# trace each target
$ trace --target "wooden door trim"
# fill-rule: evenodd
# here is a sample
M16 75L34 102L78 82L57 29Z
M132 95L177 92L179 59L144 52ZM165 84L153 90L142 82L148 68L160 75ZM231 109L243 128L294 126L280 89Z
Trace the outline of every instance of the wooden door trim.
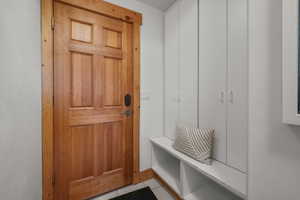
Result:
M92 0L56 0L54 1L60 2L84 9L95 12L102 14L100 15L105 15L111 17L125 21L133 23L142 24L142 15L139 13L110 3L102 0L96 0L98 1Z
M53 32L52 27L53 5L53 0L41 0L42 30L42 159L43 175L42 173L43 181L43 200L53 200L54 190L53 184L54 182L54 151L53 144L54 146L53 117L53 54Z
M54 95L53 62L54 46L53 23L53 9L54 0L41 0L42 30L42 156L43 200L54 200L54 139L54 134L53 113L54 103L53 99ZM133 174L134 172L133 180L136 180L140 173L139 160L139 140L140 106L140 26L142 23L142 14L123 8L101 0L97 1L93 0L55 0L65 3L89 10L97 13L129 22L133 24L133 66L134 73L133 74L134 79L133 104ZM97 6L90 6L93 4L97 4Z

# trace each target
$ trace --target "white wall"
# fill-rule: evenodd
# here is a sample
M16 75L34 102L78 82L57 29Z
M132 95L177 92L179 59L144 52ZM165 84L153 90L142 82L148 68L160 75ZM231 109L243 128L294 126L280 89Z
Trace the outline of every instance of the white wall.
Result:
M0 7L0 24L1 28L0 35L0 122L0 191L1 199L10 200L16 200L20 199L29 200L40 200L42 190L41 161L41 61L40 32L40 0L29 0L25 1L11 0L6 2L4 6ZM144 14L144 22L142 28L142 93L151 98L142 101L141 126L141 169L143 170L151 167L151 159L149 137L161 136L163 127L163 32L163 13L160 11L151 7L133 0L111 0L109 1L140 12Z
M5 1L6 4L0 7L0 76L0 191L1 199L10 200L16 200L20 199L29 200L41 200L41 195L42 182L41 175L41 78L40 23L40 0L31 0L23 1L15 0Z
M282 0L249 0L250 24L250 94L249 135L249 200L298 200L300 197L300 192L299 188L300 182L300 128L282 124L282 100L281 102L282 89Z
M29 0L25 1L11 0L6 2L4 6L0 7L0 42L0 136L0 189L1 199L12 200L20 199L41 200L41 110L40 97L41 74L40 61L40 9L39 0ZM300 171L300 128L285 125L281 123L281 81L282 77L281 68L281 38L282 34L281 25L281 0L250 0L250 77L249 149L249 200L298 200L300 195L299 189ZM144 24L142 28L142 91L150 96L149 101L142 101L141 144L141 165L142 169L150 168L150 158L149 143L146 138L150 136L158 136L162 134L162 110L163 102L162 98L163 50L163 14L157 10L135 1L110 0L110 1L144 13Z
M140 151L140 165L142 171L151 167L151 155L149 138L155 137L159 137L163 135L163 49L164 45L163 30L164 25L163 20L163 12L147 5L133 0L106 0L112 3L137 11L143 14L143 24L141 28L141 97L142 95L141 104L141 129L140 136L141 134L140 143L141 146Z

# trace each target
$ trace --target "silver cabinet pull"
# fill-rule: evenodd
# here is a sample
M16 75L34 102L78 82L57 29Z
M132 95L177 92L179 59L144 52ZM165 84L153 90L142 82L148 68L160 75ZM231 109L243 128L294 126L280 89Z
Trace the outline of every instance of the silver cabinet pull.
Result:
M223 90L220 94L220 103L224 104L225 102L225 93Z
M231 90L229 93L229 101L232 105L234 102L234 92Z

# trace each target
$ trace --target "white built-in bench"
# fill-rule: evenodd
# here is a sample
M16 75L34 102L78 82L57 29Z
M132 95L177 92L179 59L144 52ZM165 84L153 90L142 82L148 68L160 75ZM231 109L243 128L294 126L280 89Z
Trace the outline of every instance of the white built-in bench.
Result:
M160 138L155 138L151 140L152 144L152 168L160 177L164 179L173 190L185 200L219 200L228 199L232 200L243 198L241 199L246 199L247 193L247 175L220 162L216 161L212 161L212 165L203 164L177 151L172 147L173 141L164 136Z

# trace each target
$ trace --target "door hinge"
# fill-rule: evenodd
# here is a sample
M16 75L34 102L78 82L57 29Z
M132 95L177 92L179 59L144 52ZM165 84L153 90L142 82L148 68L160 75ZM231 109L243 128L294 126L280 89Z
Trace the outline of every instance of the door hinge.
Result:
M53 31L55 28L55 18L53 16L51 19L51 27Z

